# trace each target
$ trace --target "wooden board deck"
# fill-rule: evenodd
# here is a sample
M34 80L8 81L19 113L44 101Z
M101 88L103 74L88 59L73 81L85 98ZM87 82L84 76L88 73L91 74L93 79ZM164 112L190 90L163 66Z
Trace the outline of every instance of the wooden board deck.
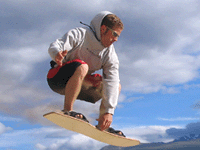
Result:
M104 131L101 131L94 126L89 123L86 122L67 115L64 115L63 112L51 112L46 114L43 116L52 122L68 130L70 130L84 135L99 141L102 142L106 143L110 145L124 147L128 147L138 145L141 143L137 140L120 136Z

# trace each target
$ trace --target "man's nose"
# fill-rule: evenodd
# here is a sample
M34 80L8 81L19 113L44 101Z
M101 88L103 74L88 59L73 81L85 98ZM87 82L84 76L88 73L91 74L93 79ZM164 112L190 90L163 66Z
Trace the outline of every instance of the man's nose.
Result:
M118 37L114 37L113 40L116 41L118 40Z

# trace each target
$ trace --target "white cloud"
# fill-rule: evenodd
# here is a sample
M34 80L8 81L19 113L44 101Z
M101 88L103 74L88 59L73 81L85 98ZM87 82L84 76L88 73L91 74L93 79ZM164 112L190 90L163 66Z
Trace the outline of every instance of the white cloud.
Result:
M21 118L7 117L0 115L0 121L13 121L18 122L23 120Z
M200 127L200 122L194 122L196 123L191 123L186 125L186 127L182 128L171 128L166 131L168 135L172 137L173 138L179 138L183 136L189 136L191 134L199 135L200 134L199 125Z
M178 126L139 126L137 127L133 127L123 128L122 130L127 137L132 137L130 138L136 139L143 143L160 142L169 142L174 140L173 138L169 137L165 130L167 130L171 128L176 128L178 129L182 127Z
M35 145L36 148L40 150L46 150L47 148L43 145L39 143Z
M45 141L45 137L54 133L61 133L59 132L66 133L66 134L68 133L64 131L66 130L54 128L38 128L38 129L20 130L12 130L11 132L5 133L1 135L0 139L2 142L0 143L0 147L17 147L21 145L26 144L28 143L30 146L35 143L39 143L41 140ZM47 142L51 142L50 143L55 139L51 139Z
M127 23L124 30L122 33L122 38L120 38L118 43L116 43L116 47L120 61L120 67L121 71L120 74L122 86L127 90L130 89L135 92L148 93L162 91L172 93L176 93L179 91L170 87L179 84L184 84L199 78L198 70L200 69L199 62L199 28L199 12L196 5L197 1L187 2L183 3L180 1L173 2L169 1L150 1L143 3L140 1L135 1L135 3L128 4L123 2L123 5L127 5L122 18L129 23ZM132 15L124 15L129 13L132 12Z
M33 65L34 65L42 61L44 61L48 58L47 51L45 54L43 50L46 47L41 45L40 47L33 47L35 48L29 47L24 47L18 48L13 51L8 49L4 50L4 49L0 51L1 58L3 58L2 67L1 65L2 69L1 75L7 78L7 80L11 79L11 81L18 81L18 82L23 80L28 76L30 76L30 74L33 69ZM5 80L5 78L2 79Z
M3 124L0 122L0 135L6 132L7 131L12 130L12 128L11 127L7 127Z
M99 142L88 137L78 134L74 135L73 135L70 140L69 143L65 143L65 145L64 145L60 148L64 150L64 148L68 145L69 147L69 144L71 148L75 150L77 149L86 150L91 149L89 150L94 150L99 149L106 145L106 144Z
M1 142L0 144L0 148L10 148L14 147L16 148L22 145L27 144L31 147L36 148L42 150L48 149L48 150L69 149L69 150L76 149L84 150L88 149L95 150L98 148L100 149L102 147L106 145L85 136L68 131L64 129L52 127L48 127L46 128L38 128L26 130L12 130L12 132L1 134L0 138Z
M132 59L130 55L128 54L127 53L125 57L125 54L121 55L120 51L119 53L119 57L121 64L121 71L120 73L122 85L126 89L130 89L137 92L142 92L146 93L155 92L165 89L166 91L166 87L165 85L171 86L179 84L183 84L193 80L199 77L199 75L198 70L200 66L198 62L199 62L199 58L197 56L180 53L175 52L170 50L165 52L161 52L155 49L156 50L150 50L148 57L140 57L142 58L136 60Z
M157 118L158 120L165 121L173 121L171 122L176 121L199 121L200 119L200 118L186 117L179 117L177 118Z
M18 147L21 145L26 144L28 143L30 147L34 147L40 150L65 150L63 149L76 150L76 149L85 150L89 149L92 150L100 149L105 146L107 145L105 144L97 141L83 135L74 133L61 128L51 127L42 127L44 128L39 128L24 130L13 130L10 132L1 134L0 138L1 142L0 144L0 148L4 147L5 148ZM166 132L168 129L174 128L178 130L184 128L180 126L136 126L130 127L132 126L124 128L122 130L127 137L132 138L139 140L143 143L156 142L168 142L174 140L174 139L169 136Z

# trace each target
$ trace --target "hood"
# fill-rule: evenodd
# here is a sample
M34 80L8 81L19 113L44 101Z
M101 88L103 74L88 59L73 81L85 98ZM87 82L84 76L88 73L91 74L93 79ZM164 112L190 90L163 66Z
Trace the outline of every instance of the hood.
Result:
M95 33L96 35L97 40L101 41L100 29L102 21L105 16L109 14L114 14L108 11L103 11L99 13L92 19L92 20L90 24L90 25Z

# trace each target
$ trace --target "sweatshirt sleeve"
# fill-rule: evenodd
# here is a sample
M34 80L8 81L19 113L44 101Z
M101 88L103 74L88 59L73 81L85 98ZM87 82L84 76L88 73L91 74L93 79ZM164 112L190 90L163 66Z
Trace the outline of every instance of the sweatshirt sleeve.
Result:
M100 114L107 113L114 114L114 111L116 107L118 102L119 92L119 81L120 83L119 76L119 61L116 53L115 52L114 48L113 46L111 53L109 52L106 57L105 63L103 66L103 96L101 106Z
M65 50L69 51L78 45L79 42L83 35L83 31L82 33L81 29L75 28L77 29L73 29L68 32L61 38L57 39L53 42L51 43L49 48L48 50L50 57L51 55L52 60L56 61L55 60L55 58L57 54L59 51L63 51Z

